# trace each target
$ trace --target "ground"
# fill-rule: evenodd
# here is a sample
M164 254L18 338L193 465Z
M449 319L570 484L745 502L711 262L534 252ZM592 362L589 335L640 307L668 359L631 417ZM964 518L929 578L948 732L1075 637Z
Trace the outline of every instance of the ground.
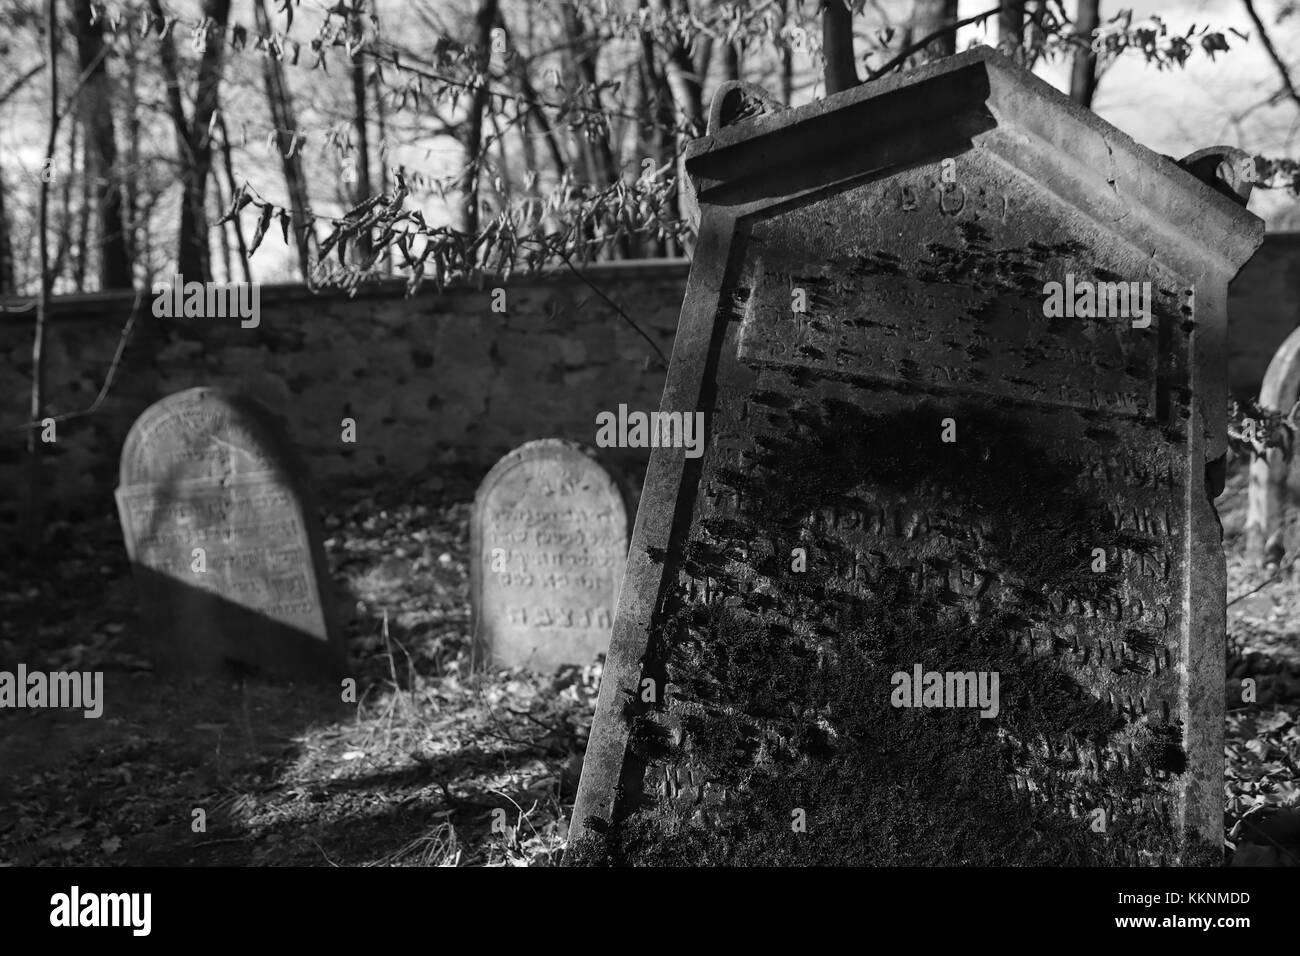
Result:
M50 527L50 567L0 570L0 669L103 670L106 710L97 721L59 710L0 710L0 865L553 865L558 863L594 706L599 664L538 678L517 672L474 672L470 665L468 526L473 485L464 479L324 492L326 548L337 592L346 604L346 629L360 704L344 703L336 685L287 686L249 677L180 682L154 676L135 610L133 585L115 516ZM1229 570L1229 641L1225 858L1240 864L1294 865L1300 857L1300 770L1300 581L1286 556L1277 574L1253 568L1242 554L1246 472L1239 461L1220 500ZM1257 700L1241 701L1244 678L1256 680Z

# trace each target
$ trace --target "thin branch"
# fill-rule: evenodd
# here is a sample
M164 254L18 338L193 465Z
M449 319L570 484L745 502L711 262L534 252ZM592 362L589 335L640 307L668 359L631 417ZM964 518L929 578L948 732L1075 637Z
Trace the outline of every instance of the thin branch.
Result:
M138 316L145 289L141 287L137 291L130 315L120 334L119 341L102 385L98 393L90 405L82 410L52 417L53 422L62 422L90 415L96 412L110 391ZM19 431L42 427L44 423L43 419L14 427L8 431Z
M920 40L908 46L879 69L868 71L867 82L875 80L902 65L908 58L926 48L931 43L961 28L986 19L999 13L1004 7L1000 4L981 13L947 24L932 32ZM1023 0L1011 6L1024 6Z
M3 93L0 93L0 105L2 105L18 92L22 87L45 67L45 63L41 62L34 66L24 74L15 79Z
M601 289L597 286L580 270L573 263L570 257L566 254L561 253L560 258L567 267L618 314L629 326L649 344L656 354L663 368L667 368L669 363L667 358L657 344Z
M1279 55L1268 34L1265 25L1256 11L1252 0L1243 0L1246 9L1257 29L1266 51L1278 70L1288 96L1300 106L1300 94L1293 83L1288 67Z
M1279 573L1275 571L1273 575L1266 579L1260 584L1254 588L1228 601L1225 606L1229 607L1241 600L1258 592L1268 585L1277 581L1279 577Z

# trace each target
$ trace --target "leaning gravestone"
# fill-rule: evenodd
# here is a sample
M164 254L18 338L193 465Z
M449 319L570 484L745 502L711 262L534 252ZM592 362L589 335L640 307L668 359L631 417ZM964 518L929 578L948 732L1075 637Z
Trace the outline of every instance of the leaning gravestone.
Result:
M607 649L617 593L627 555L627 521L625 507L615 482L588 449L556 438L528 442L502 458L485 477L477 493L471 524L471 579L477 655L501 667L524 667L545 673L565 664L586 665Z
M272 416L252 399L209 388L193 388L164 398L145 411L131 429L124 446L116 499L142 604L142 618L163 670L192 674L217 672L230 662L284 678L337 677L345 663L344 645L332 623L325 590L328 572L304 472Z
M1064 864L1190 861L1221 852L1225 565L1212 500L1221 488L1227 400L1224 369L1227 283L1262 240L1262 223L1243 208L1231 152L1205 151L1178 164L1151 153L999 55L983 48L793 110L776 110L761 89L730 83L715 97L707 135L688 148L686 163L703 215L662 409L708 416L703 458L657 447L651 457L574 814L569 862L638 863Z

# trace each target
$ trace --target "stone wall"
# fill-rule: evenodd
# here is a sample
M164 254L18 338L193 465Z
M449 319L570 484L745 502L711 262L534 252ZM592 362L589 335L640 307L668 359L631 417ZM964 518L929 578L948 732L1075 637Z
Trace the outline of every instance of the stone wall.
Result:
M96 414L59 424L57 443L50 447L45 489L56 511L72 518L88 509L112 511L118 456L129 425L153 398L199 384L245 389L279 415L320 483L363 481L381 475L416 477L455 464L481 475L504 453L530 439L557 436L593 444L596 413L625 403L632 409L657 409L665 375L649 347L592 288L567 272L511 279L504 313L491 312L492 288L461 283L441 293L429 288L408 299L400 281L348 296L311 294L301 285L266 286L261 289L262 321L256 329L242 329L238 320L163 319L154 380L127 368ZM1271 235L1232 286L1230 384L1238 396L1254 395L1272 353L1300 320L1300 232ZM58 297L53 311L47 347L48 395L57 415L84 409L99 391L133 300L131 293ZM20 509L24 433L31 369L32 313L0 312L0 534ZM682 261L591 265L587 275L670 355L688 264ZM637 492L648 451L626 448L608 452ZM342 418L357 420L357 443L341 442Z
M45 493L55 512L73 518L89 509L111 513L120 449L133 420L154 398L199 384L245 390L280 417L317 483L364 481L378 476L417 477L454 464L481 475L504 453L530 439L558 436L594 445L596 413L626 403L631 409L657 409L665 373L650 347L592 288L569 273L513 278L506 286L505 312L492 312L492 283L425 290L407 299L400 281L349 297L312 294L299 285L261 287L261 324L245 329L237 319L152 319L152 294L141 307L158 327L156 375L140 369L145 340L137 338L106 401L95 414L59 423L56 443L48 447ZM56 416L87 408L100 388L135 297L129 293L59 297L52 312L46 348L48 405ZM32 313L0 314L0 535L21 507L26 414L31 377ZM591 266L589 280L622 308L669 355L688 266L679 260ZM638 489L648 450L610 450L606 453ZM343 443L341 423L346 416L356 421L356 443Z

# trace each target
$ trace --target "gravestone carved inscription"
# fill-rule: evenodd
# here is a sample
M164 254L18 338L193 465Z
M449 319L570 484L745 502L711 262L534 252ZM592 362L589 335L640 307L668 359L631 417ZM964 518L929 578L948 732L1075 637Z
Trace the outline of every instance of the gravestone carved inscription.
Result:
M189 673L217 672L230 662L288 679L336 676L343 668L346 653L332 621L324 587L329 577L304 472L272 416L252 399L210 388L194 388L164 398L142 413L124 444L116 500L127 547L142 600L142 618L163 669Z
M572 442L548 439L529 442L506 455L485 477L476 497L471 529L472 586L476 647L480 657L502 667L525 667L544 673L564 664L587 665L606 651L617 593L627 553L627 513L615 482L590 451Z
M1214 499L1225 450L1226 284L1262 239L1262 223L1196 170L1152 154L988 49L980 49L795 110L774 111L748 86L726 85L715 98L709 131L686 155L701 211L700 233L662 408L707 414L705 453L693 462L671 447L653 451L571 828L570 862L962 864L1123 864L1189 861L1217 853L1221 841L1224 572Z

